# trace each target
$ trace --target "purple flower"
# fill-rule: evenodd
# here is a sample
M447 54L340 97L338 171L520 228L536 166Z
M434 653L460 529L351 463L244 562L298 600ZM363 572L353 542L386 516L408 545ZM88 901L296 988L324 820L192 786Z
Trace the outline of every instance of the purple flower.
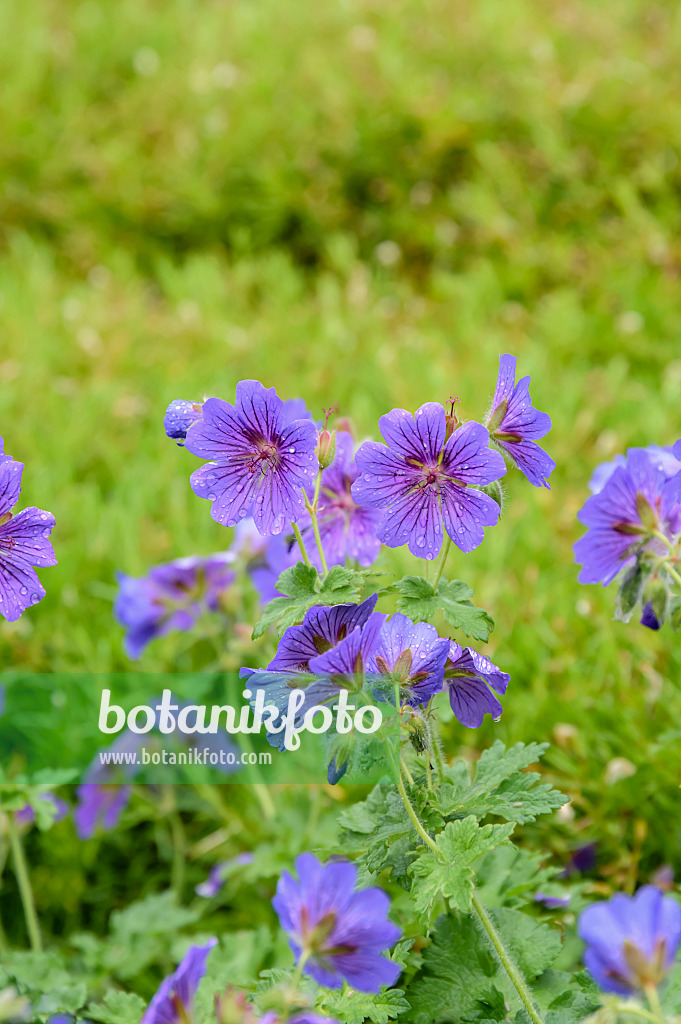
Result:
M529 393L530 376L524 377L515 385L516 357L506 354L500 356L499 374L487 425L493 439L508 455L534 486L550 487L547 479L557 465L536 442L551 430L551 419L548 414L540 412L533 407Z
M431 697L442 689L445 667L450 647L450 641L439 637L435 627L425 622L414 624L408 617L396 612L382 627L377 643L367 661L367 669L381 676L387 682L399 682L401 698L413 706L428 702Z
M660 554L666 553L665 545L652 536L653 529L672 539L681 528L681 472L669 480L646 449L629 449L626 466L617 466L600 491L588 499L578 515L580 522L588 528L588 533L574 544L575 561L583 565L579 575L580 582L609 584L622 569L634 563L637 555L645 551Z
M192 424L201 418L203 404L182 399L175 399L168 406L164 415L163 426L166 434L169 438L177 440L178 445L182 446L189 428Z
M357 503L384 512L376 530L378 538L392 548L407 543L412 554L429 559L436 558L442 545L443 525L448 535L463 552L470 552L484 540L484 527L496 524L499 514L499 504L477 488L500 478L506 471L502 456L488 449L488 433L485 427L473 421L467 422L447 438L447 420L444 407L436 403L427 403L417 410L415 417L403 409L394 409L379 420L381 432L387 443L365 442L357 452L356 463L361 475L352 485L352 495Z
M307 671L312 660L334 648L358 627L364 626L374 610L378 596L374 594L360 604L342 604L331 607L318 605L308 609L301 625L289 627L280 639L274 659L269 664L268 669L300 672Z
M371 508L358 506L353 499L351 487L360 474L353 457L354 441L349 433L341 431L336 434L336 452L334 462L322 472L320 496L318 508L318 521L321 540L328 565L342 565L347 557L355 559L363 566L369 566L377 559L381 544L375 533L381 518L381 512ZM304 540L309 551L311 560L320 570L321 566L311 525L307 525L303 531Z
M655 445L650 445L640 450L647 452L651 463L660 469L668 480L681 471L681 442L677 442L677 455L674 454L674 446L662 447ZM599 493L603 488L616 469L627 466L627 456L618 453L612 461L600 464L594 471L589 482L589 487L592 493ZM638 449L629 449L627 455L631 452Z
M645 885L633 896L617 893L607 901L593 904L585 909L580 916L578 930L580 938L587 944L583 959L588 971L603 990L623 994L658 985L674 962L681 939L681 906L673 897L665 895L655 886Z
M402 931L387 918L390 902L386 893L378 887L355 891L357 868L348 862L331 862L323 865L311 854L305 853L297 857L295 863L299 881L285 871L280 878L273 904L282 926L289 933L289 941L297 962L305 955L305 970L319 984L332 989L340 988L344 980L358 991L378 993L382 987L394 984L400 973L400 966L380 955L400 938Z
M104 763L98 753L85 773L83 781L76 789L77 804L73 814L74 821L79 838L84 840L92 837L98 825L107 830L114 829L130 798L131 791L130 782L138 770L137 760L140 748L147 742L144 734L138 735L126 730L115 739L106 752L110 755L108 763Z
M211 950L217 943L217 938L211 938L202 946L191 947L173 974L166 977L151 1001L139 1024L184 1024L192 1019L192 1011L195 995L206 970L206 960Z
M564 909L568 907L571 899L570 895L554 895L541 892L537 892L534 896L534 901L542 903L549 909Z
M310 1011L303 1011L302 1013L296 1014L285 1023L287 1024L339 1024L339 1022L319 1015ZM259 1024L265 1024L264 1018Z
M32 506L24 509L15 515L10 511L18 500L21 489L21 481L24 465L4 453L4 442L0 437L0 613L9 621L16 621L29 606L38 603L46 594L33 567L55 566L57 562L49 538L56 521L52 514Z
M138 659L150 641L174 630L189 631L205 610L214 611L219 609L221 595L229 588L235 577L231 567L235 557L228 552L202 558L198 556L179 559L153 567L145 577L135 578L118 572L119 591L114 608L115 617L128 631L125 638L125 649L130 659Z
M52 804L54 808L53 822L57 823L65 818L69 812L69 805L63 800L55 794L50 792L41 793L40 799ZM25 806L14 812L15 820L19 825L32 825L35 821L36 814L34 809L30 804L26 804Z
M247 519L237 524L235 532L235 541L231 549L233 554L246 559L246 570L259 594L261 602L265 604L277 596L282 596L276 589L276 582L282 572L295 564L299 557L299 552L293 538L282 533L274 536L263 536L258 532L253 519Z
M83 782L76 790L78 803L74 811L74 820L78 836L82 841L91 838L94 834L98 825L107 831L115 828L130 798L131 786L124 784Z
M247 380L237 384L235 406L214 397L204 402L202 418L188 430L186 448L199 457L212 460L192 474L191 485L196 494L212 502L211 516L219 523L231 527L250 514L254 519L258 530L262 535L282 533L288 521L297 521L304 513L303 490L311 485L317 471L316 448L317 430L310 419L289 419L291 411L272 388L267 390L259 381ZM295 402L293 414L300 412Z
M449 658L445 670L445 685L448 689L451 708L460 723L469 728L476 728L481 726L485 713L489 713L496 720L502 713L502 705L491 690L503 695L506 691L511 675L502 671L488 659L470 648L464 647L452 640L450 641Z
M574 850L568 863L564 869L560 872L558 877L569 877L576 875L587 873L595 868L597 861L597 842L590 842L580 846Z
M195 891L200 897L209 898L213 897L219 893L223 887L228 876L233 869L252 863L254 858L252 853L245 852L238 855L233 858L221 862L213 866L210 871L208 877L205 882L201 883L195 887Z
M301 625L289 627L281 638L275 657L265 670L240 669L240 677L247 680L252 693L250 703L255 703L257 689L264 689L267 703L276 706L282 715L286 712L292 686L305 689L305 699L296 715L296 725L300 724L310 706L327 704L336 700L341 686L352 692L359 692L364 684L364 671L377 644L384 621L384 615L372 612L378 598L375 594L359 605L315 606L308 610ZM268 743L283 750L284 732L268 733Z

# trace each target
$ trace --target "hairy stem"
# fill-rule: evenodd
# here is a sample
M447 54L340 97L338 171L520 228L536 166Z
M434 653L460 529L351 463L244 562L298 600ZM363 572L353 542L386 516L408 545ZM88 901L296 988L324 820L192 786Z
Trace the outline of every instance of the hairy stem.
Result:
M472 895L472 903L476 914L482 926L493 946L502 965L514 987L533 1024L543 1024L542 1018L537 1011L529 988L524 978L514 963L499 934L490 915L474 891Z
M533 1024L543 1024L542 1018L538 1013L533 1002L531 993L524 978L514 963L488 912L474 891L472 895L473 908L496 952L502 965L515 989ZM442 853L437 844L426 831L415 812L404 787L402 779L398 776L398 790L406 810L419 835L428 846L435 854L439 860L444 861Z
M644 990L650 1011L657 1022L664 1024L665 1018L661 1004L658 991L656 985L647 985Z
M17 882L20 892L31 948L35 952L42 952L42 940L26 861L20 836L15 822L13 813L9 812L7 816L7 826Z
M400 761L402 771L410 785L413 786L415 783L414 779L404 759L401 756Z
M668 572L675 581L679 584L681 584L681 574L668 563L666 563L666 568Z
M432 586L433 586L433 591L436 591L443 572L452 542L450 538L446 533L440 560Z
M319 529L316 508L310 508L310 513L317 549L319 554L322 571L325 576L328 572L328 569L322 544Z
M293 521L292 526L293 532L297 542L305 564L306 566L310 566L311 564L298 524Z

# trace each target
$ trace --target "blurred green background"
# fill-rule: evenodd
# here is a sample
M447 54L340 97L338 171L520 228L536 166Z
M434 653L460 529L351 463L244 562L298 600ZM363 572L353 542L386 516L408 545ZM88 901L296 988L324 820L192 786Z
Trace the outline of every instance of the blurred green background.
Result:
M570 547L580 532L576 519L593 466L633 444L672 444L681 434L681 106L681 11L677 4L639 0L464 2L453 0L328 0L323 5L254 0L4 0L0 13L0 381L5 449L26 464L22 500L55 512L58 567L40 572L49 596L15 624L0 624L2 664L42 671L108 671L129 668L112 614L116 568L135 574L164 559L225 548L230 538L188 486L196 460L164 437L160 419L171 398L232 397L236 380L255 376L287 398L302 395L316 414L334 402L355 421L359 436L375 435L381 413L459 394L463 418L483 416L494 388L499 352L515 352L539 408L549 411L555 425L545 444L558 463L550 492L533 489L518 472L506 478L507 510L480 550L450 557L450 574L467 578L498 623L487 652L513 676L501 722L474 733L452 727L450 752L478 749L497 734L507 741L550 738L549 771L574 800L557 829L566 844L598 839L603 873L629 887L665 861L681 869L681 714L680 657L676 637L612 622L613 592L578 585ZM139 667L152 671L173 668L173 637L153 643Z

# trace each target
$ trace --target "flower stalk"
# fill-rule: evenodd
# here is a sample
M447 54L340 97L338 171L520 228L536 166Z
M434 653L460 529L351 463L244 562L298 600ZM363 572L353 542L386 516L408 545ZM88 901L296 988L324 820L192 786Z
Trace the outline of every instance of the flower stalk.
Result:
M32 952L41 952L43 947L39 924L26 860L20 835L12 811L7 816L7 827L17 882L19 889Z

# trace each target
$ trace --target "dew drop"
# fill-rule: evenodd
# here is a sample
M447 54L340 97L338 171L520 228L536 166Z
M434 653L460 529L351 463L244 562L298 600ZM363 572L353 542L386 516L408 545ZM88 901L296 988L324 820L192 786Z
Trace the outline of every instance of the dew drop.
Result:
M215 501L216 500L216 496L214 493L210 492L207 495L207 499L211 501Z
M47 528L42 531L42 536L45 538L49 538L51 532L50 528Z
M43 513L42 513L40 517L42 521L46 521L48 517L47 514Z
M30 597L30 601L35 604L35 603L39 602L41 596L37 593L33 593Z
M23 595L27 594L27 588L24 586L23 585L20 589L20 593Z
M247 514L247 509L243 508L239 510L239 518L244 518Z
M295 447L291 447L288 449L289 453L295 453Z

